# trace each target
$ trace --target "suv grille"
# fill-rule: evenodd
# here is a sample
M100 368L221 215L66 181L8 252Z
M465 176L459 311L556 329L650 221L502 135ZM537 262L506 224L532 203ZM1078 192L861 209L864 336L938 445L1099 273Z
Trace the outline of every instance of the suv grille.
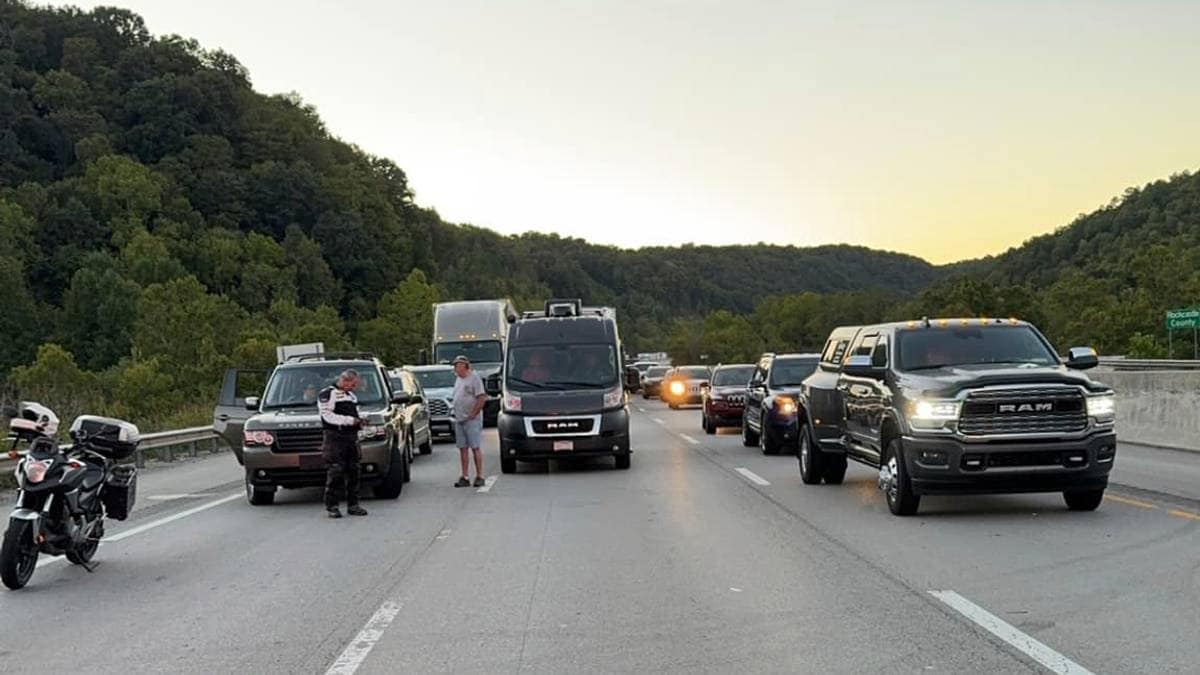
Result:
M434 398L428 401L428 412L431 416L438 417L448 416L450 411L449 403L443 399Z
M988 435L1054 433L1075 433L1086 429L1088 422L1084 398L1080 390L1070 387L1042 387L1022 389L984 389L970 393L964 403L959 423L959 431L965 435Z
M311 428L307 429L282 429L272 432L276 440L275 447L275 452L282 453L301 453L320 452L323 444L323 430L319 428Z

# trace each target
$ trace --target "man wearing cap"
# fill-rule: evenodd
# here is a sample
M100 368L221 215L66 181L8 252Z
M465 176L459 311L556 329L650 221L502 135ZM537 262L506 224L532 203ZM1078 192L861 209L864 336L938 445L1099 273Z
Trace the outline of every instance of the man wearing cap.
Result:
M482 379L472 371L469 359L465 356L460 355L452 361L457 378L454 387L452 400L455 438L460 451L461 473L459 480L455 483L455 487L468 487L472 485L469 479L470 458L469 453L473 451L476 471L474 487L480 487L484 485L481 439L483 424L482 412L487 400L487 394Z

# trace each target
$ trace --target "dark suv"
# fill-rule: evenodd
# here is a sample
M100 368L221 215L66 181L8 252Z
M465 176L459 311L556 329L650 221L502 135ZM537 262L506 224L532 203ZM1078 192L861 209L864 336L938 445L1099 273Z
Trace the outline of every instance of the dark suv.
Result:
M702 427L707 434L715 434L720 427L740 427L746 400L747 385L755 369L755 364L726 364L717 366L713 373L710 386L703 389L702 412Z
M783 451L794 452L799 436L798 430L797 401L802 382L816 369L819 358L818 354L789 354L777 355L768 353L761 357L747 386L746 404L742 422L743 444L748 447L760 445L764 454L775 455Z
M1071 349L1065 364L1035 326L1017 320L945 319L836 329L825 346L819 370L805 381L800 404L805 433L801 437L799 459L803 483L841 483L847 457L879 470L879 485L893 514L906 516L917 512L921 495L1039 492L1061 492L1071 510L1094 510L1101 503L1116 453L1113 391L1078 372L1098 365L1096 353L1088 348Z

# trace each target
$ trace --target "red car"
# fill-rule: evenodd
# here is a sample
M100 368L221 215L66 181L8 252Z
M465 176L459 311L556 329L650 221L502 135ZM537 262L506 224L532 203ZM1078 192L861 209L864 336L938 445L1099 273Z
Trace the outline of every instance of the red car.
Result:
M713 373L710 386L704 390L702 398L702 428L709 434L715 434L719 427L741 427L748 383L755 369L754 364L728 364L717 367Z

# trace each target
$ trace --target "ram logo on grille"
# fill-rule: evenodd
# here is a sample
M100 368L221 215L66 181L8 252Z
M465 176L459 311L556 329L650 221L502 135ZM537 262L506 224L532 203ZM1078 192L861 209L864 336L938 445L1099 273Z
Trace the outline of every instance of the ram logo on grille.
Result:
M549 422L545 424L546 430L578 430L581 426L580 422L572 421L570 422Z
M1003 403L998 405L997 409L999 413L1016 413L1039 412L1054 412L1054 402L1023 402L1021 403Z

